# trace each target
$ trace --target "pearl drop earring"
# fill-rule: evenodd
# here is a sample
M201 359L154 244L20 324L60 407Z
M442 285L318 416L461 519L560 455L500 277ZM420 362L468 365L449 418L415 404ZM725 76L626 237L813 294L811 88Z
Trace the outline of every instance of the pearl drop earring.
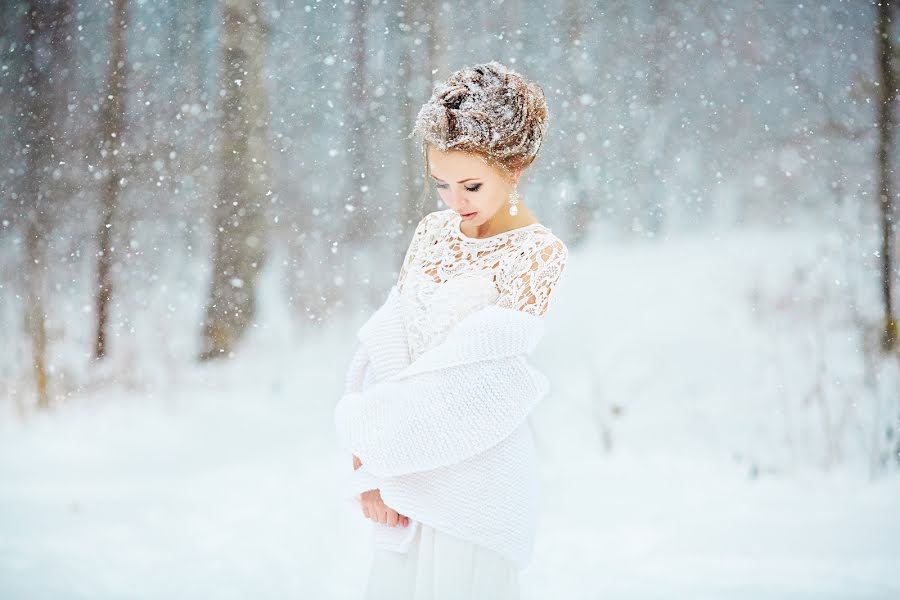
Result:
M512 216L516 216L518 213L518 209L517 205L520 199L520 196L517 189L517 184L513 189L509 196L509 200L510 204L509 209L509 214Z

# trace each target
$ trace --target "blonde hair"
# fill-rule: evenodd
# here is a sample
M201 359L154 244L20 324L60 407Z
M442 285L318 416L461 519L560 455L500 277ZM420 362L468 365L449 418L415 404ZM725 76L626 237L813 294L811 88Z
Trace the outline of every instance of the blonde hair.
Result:
M427 179L427 148L429 144L442 151L456 150L477 154L508 173L528 166L534 161L545 135L548 121L548 110L543 90L538 84L528 81L519 74L496 61L492 61L457 70L444 82L435 85L430 99L420 108L411 135L421 139Z

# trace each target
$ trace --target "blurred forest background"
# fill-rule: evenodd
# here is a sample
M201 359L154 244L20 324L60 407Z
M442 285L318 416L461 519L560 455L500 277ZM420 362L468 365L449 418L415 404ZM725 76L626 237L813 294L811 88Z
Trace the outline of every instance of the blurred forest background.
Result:
M2 217L3 280L4 382L17 390L37 366L41 402L66 389L46 380L84 369L55 358L57 344L82 348L82 360L137 346L149 327L165 333L167 352L214 353L233 350L253 314L256 276L275 246L284 246L283 285L299 326L317 326L355 305L373 303L393 276L417 219L440 205L423 197L421 153L405 135L435 81L477 58L498 57L543 84L554 122L527 188L543 218L575 251L589 236L656 237L672 232L763 223L840 225L848 243L869 243L855 259L877 284L882 170L897 163L894 145L882 149L882 130L893 125L884 113L878 10L868 2L792 3L506 3L494 12L480 3L408 2L69 1L5 2L2 17ZM206 303L204 333L183 331L201 320L196 303Z
M256 0L10 0L0 3L0 380L0 396L9 452L25 452L15 431L13 422L108 394L174 396L190 388L188 371L235 359L232 371L205 371L209 377L248 383L241 402L264 404L267 392L320 390L313 422L324 428L353 329L395 280L414 226L423 214L444 207L424 179L421 151L407 136L433 85L464 65L497 59L543 86L550 109L549 136L523 180L523 199L569 247L572 257L555 340L557 363L546 353L548 371L573 383L558 388L588 418L598 450L609 452L627 437L628 398L652 383L661 398L699 396L701 378L677 389L678 357L702 356L760 369L738 381L707 361L709 379L721 378L707 405L777 426L769 439L746 421L735 425L748 439L723 450L753 476L791 466L847 467L873 480L897 472L900 461L900 377L898 373L897 95L900 49L897 3L860 1L795 2L507 0L503 2ZM269 324L295 347L249 341L265 301L282 308ZM697 330L668 346L667 329L688 313L730 351L727 359ZM259 372L236 360L251 355L285 370L273 388L248 384ZM331 377L326 385L286 380L302 356ZM889 557L900 556L897 519L879 523ZM613 391L610 378L637 363L651 365ZM698 299L722 292L718 308L693 312ZM664 432L673 407L646 410ZM887 562L866 572L887 589ZM730 252L729 239L745 254L733 263L715 263ZM711 420L701 430L718 443L722 429ZM746 346L741 327L758 335L756 346Z

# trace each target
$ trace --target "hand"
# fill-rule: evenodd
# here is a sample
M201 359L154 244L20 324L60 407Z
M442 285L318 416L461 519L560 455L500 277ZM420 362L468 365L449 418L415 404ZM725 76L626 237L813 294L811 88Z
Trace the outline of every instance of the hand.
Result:
M364 515L374 521L394 527L400 524L406 528L409 524L409 518L398 513L383 503L381 498L379 489L375 489L363 492L360 496L361 503Z
M356 470L360 468L361 464L362 464L360 459L355 455L353 455L353 469Z

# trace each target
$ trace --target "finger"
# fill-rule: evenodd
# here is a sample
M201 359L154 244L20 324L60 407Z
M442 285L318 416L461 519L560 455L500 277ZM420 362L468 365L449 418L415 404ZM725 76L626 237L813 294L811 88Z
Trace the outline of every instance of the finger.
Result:
M381 508L377 509L378 517L378 521L383 524L387 524L387 509L383 504Z
M354 470L357 470L361 465L362 464L360 459L355 455L353 455L353 466Z
M398 513L392 509L388 509L386 513L387 517L387 522L385 523L389 526L394 527L398 524L399 517Z

